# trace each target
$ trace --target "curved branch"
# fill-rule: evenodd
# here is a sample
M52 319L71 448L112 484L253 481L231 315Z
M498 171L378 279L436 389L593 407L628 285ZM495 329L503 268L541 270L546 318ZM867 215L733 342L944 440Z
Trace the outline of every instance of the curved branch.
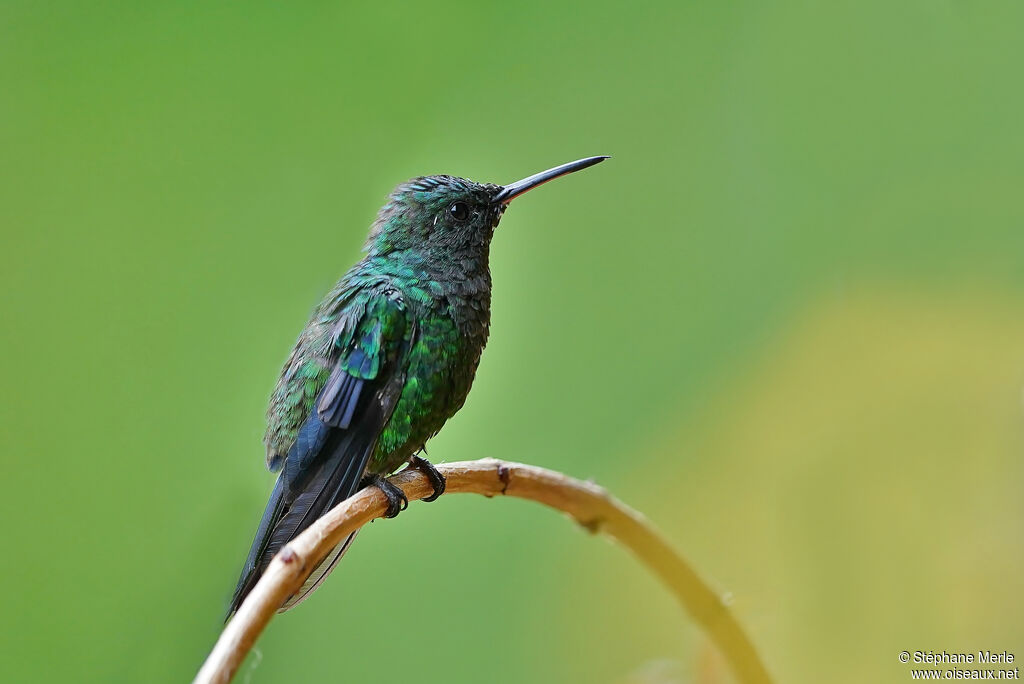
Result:
M447 478L446 493L475 493L487 496L506 495L535 501L564 512L590 531L604 533L629 548L650 571L657 575L696 620L732 667L739 681L745 684L768 684L772 680L753 646L720 595L716 594L650 525L642 515L621 503L600 487L543 468L491 459L437 465L438 470ZM254 643L282 603L298 588L323 557L347 536L386 511L386 500L378 488L368 487L336 506L282 549L226 627L194 680L194 684L227 684ZM412 500L429 496L433 489L424 474L410 468L390 478Z

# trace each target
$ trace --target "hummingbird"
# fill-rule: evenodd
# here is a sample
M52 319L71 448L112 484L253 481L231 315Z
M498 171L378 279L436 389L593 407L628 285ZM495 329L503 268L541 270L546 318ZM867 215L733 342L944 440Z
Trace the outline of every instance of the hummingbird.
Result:
M423 457L425 443L465 404L489 333L492 283L488 256L494 231L511 200L555 178L595 165L609 157L595 156L563 164L504 186L445 175L418 177L396 187L378 213L363 249L365 255L343 276L316 307L288 357L269 402L265 439L267 467L279 474L244 565L227 616L234 614L281 548L329 510L367 485L379 487L389 501L386 517L394 517L409 504L401 489L384 479L404 465L424 471L434 490L424 501L433 501L444 492L445 478ZM355 532L327 555L305 582L278 610L282 613L305 599L320 585L352 543Z

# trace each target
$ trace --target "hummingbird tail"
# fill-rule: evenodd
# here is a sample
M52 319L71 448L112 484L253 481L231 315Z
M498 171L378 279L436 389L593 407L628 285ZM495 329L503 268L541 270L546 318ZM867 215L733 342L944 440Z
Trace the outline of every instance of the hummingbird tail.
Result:
M358 530L352 533L340 544L336 546L312 572L300 588L290 597L286 601L277 612L283 613L301 603L313 593L319 587L345 554L358 534Z
M249 592L262 572L256 572L259 561L265 550L272 530L280 518L284 504L285 481L283 476L279 476L276 482L269 501L260 522L253 542L236 587L226 618L230 617L237 609L244 598Z
M262 575L275 555L288 543L330 509L359 490L364 470L376 443L376 430L367 430L354 425L350 430L333 430L326 442L318 465L305 477L289 486L284 475L280 476L261 522L229 608L228 616L234 613ZM282 611L294 606L316 589L340 558L351 543L352 535L332 551L314 570L309 579L282 607Z

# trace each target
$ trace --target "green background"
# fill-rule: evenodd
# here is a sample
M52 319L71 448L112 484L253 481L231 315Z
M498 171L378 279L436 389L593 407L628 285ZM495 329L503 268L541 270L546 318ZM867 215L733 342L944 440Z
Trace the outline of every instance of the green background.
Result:
M281 364L317 298L358 256L366 229L390 188L410 176L439 172L504 183L582 155L612 154L610 162L544 187L513 205L495 237L492 337L467 406L429 446L437 462L492 456L538 464L601 483L646 514L724 592L780 682L907 681L899 650L1006 650L1024 659L1024 268L1024 40L1024 5L1014 1L791 2L417 4L0 2L0 446L3 464L0 676L4 681L177 682L190 680L210 647L273 480L262 465L263 409ZM621 550L530 503L458 496L373 524L316 597L272 623L238 681L728 682L724 665L661 586Z

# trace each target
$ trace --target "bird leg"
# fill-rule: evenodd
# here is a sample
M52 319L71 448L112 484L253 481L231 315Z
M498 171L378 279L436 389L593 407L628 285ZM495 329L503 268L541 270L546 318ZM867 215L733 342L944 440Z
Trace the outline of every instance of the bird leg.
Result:
M409 467L418 469L423 472L431 483L433 487L433 493L428 497L421 499L424 502L433 502L444 493L446 486L446 479L429 461L417 455L409 459Z
M374 474L367 477L362 484L365 486L377 486L388 500L388 508L384 515L385 518L394 518L408 506L408 499L401 488L387 480L379 474Z

